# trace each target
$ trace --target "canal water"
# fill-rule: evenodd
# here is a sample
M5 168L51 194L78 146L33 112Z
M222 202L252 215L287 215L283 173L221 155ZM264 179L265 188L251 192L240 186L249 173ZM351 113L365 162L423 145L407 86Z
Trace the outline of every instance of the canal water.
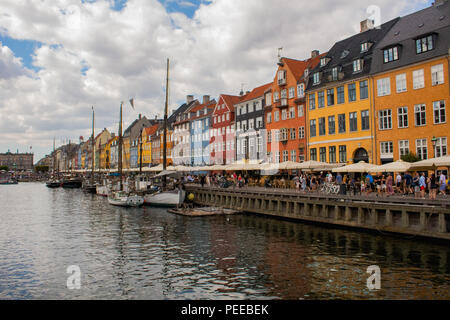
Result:
M447 244L432 243L419 238L393 237L379 233L371 234L287 221L247 214L229 216L187 217L170 214L165 209L148 207L128 209L110 206L105 198L86 194L80 190L48 189L41 183L23 183L16 185L0 186L0 299L421 299L450 299L450 248ZM369 290L367 286L367 268L372 265L380 266L381 289ZM80 270L80 289L69 289L67 279L75 275L67 272L71 265Z

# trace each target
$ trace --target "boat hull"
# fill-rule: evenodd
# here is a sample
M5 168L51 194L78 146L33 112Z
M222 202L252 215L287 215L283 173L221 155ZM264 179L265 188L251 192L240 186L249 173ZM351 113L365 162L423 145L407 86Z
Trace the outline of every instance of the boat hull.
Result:
M62 183L62 187L65 188L73 189L76 188L81 188L82 186L82 182L80 181L65 181Z
M47 182L46 185L46 187L51 188L58 188L62 185L61 184L60 182Z
M121 196L119 197L109 196L108 199L109 204L116 206L127 207L139 207L143 205L144 203L144 198L140 196L134 195L130 195L132 196Z
M155 206L174 207L182 204L184 200L184 191L180 191L178 192L160 192L152 194L148 194L144 196L144 204L147 205L151 206ZM180 196L180 192L182 193Z

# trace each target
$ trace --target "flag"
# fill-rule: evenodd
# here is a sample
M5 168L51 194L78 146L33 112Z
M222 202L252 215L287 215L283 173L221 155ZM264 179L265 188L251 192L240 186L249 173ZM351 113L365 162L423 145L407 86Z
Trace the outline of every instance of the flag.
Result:
M132 107L134 110L134 99L133 98L129 100Z

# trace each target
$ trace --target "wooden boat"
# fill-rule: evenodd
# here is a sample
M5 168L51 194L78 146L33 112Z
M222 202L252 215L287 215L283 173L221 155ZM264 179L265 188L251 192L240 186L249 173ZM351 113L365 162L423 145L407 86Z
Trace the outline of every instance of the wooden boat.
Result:
M158 192L150 194L146 194L144 197L144 201L145 205L158 206L163 206L172 207L180 205L184 202L185 194L185 190L173 190L175 191L170 191Z
M76 188L81 188L82 186L82 180L79 178L72 178L64 180L63 181L61 185L63 188L67 188L71 189Z
M50 180L46 182L46 186L49 188L57 188L61 187L61 182L58 180Z
M183 208L169 209L168 212L181 215L188 216L196 217L201 216L222 215L227 215L239 213L239 211L235 210L222 208L218 207L202 207L200 208Z
M117 191L119 192L114 192L110 195L108 197L108 202L112 205L126 207L139 207L143 205L144 204L144 200L142 196L130 194L127 193L122 191Z

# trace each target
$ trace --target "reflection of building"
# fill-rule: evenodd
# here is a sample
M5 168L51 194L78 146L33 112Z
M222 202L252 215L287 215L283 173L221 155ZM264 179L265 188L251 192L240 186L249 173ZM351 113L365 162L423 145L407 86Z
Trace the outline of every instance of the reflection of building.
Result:
M0 166L6 166L11 170L33 170L33 153L12 153L8 151L8 152L4 153L0 153Z
M377 163L384 163L394 161L411 152L415 154L421 159L443 156L447 154L448 135L450 131L448 115L449 93L449 58L450 26L449 22L450 2L433 6L400 18L375 49L372 61L372 70L374 74L375 94L376 139L375 146L375 159Z
M310 72L307 90L308 121L307 125L309 153L310 159L333 163L338 162L345 163L349 161L357 162L361 161L374 162L373 151L374 133L373 122L373 84L370 76L370 68L374 49L397 21L396 18L375 28L370 20L362 21L360 33L335 43L328 53L320 59L320 64Z

